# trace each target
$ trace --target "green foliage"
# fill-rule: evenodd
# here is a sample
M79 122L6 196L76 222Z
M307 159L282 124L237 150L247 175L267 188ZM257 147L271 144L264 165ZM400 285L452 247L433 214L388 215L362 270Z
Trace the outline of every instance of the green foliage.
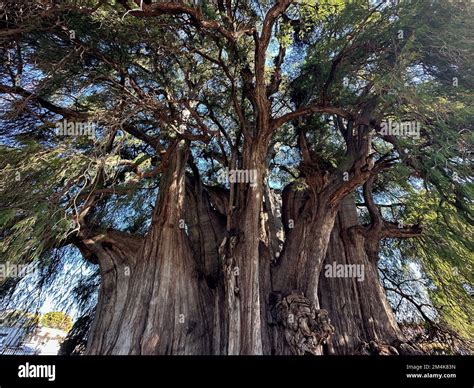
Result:
M58 246L65 240L74 226L68 214L73 210L64 206L66 200L63 196L62 189L71 178L87 173L91 163L84 155L73 153L65 147L60 145L54 148L46 147L30 142L19 148L2 147L2 156L0 160L0 178L4 185L3 189L0 193L0 200L3 205L0 211L0 227L3 237L0 243L0 252L2 252L2 262L9 261L13 263L31 263L40 257L42 253Z
M405 221L410 222L416 219L422 219L424 231L422 237L402 246L402 253L415 252L415 256L422 264L424 270L433 283L433 287L429 289L429 294L441 321L465 339L474 339L474 306L471 301L474 290L472 286L474 282L474 238L472 227L459 214L455 207L445 202L435 191L423 191L409 197Z
M68 315L63 312L49 312L43 315L42 314L39 324L42 326L68 331L72 328L73 324L71 319Z

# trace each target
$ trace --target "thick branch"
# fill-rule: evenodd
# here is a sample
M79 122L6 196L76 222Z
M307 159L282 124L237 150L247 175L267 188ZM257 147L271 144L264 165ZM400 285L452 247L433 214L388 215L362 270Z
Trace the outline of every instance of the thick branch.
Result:
M66 108L56 105L32 92L30 92L18 86L14 86L0 85L0 93L10 94L14 94L36 101L39 105L48 110L54 113L60 114L65 118L76 118L74 119L88 118L86 113L79 112Z
M320 113L333 114L339 117L347 119L354 119L355 115L340 108L318 104L313 104L308 106L307 106L285 114L277 118L272 120L271 125L272 128L275 129L280 127L284 124L292 120L308 115L315 113Z
M151 5L143 4L142 10L130 10L128 14L139 17L150 17L166 15L188 15L191 19L191 23L196 27L219 32L223 36L229 41L233 43L240 37L243 35L251 33L252 29L244 29L236 32L230 31L214 20L206 20L203 16L201 9L185 5L184 3L174 2L161 2L150 4ZM135 0L135 2L139 7L142 1L140 0ZM122 4L126 3L126 0L118 1Z
M409 226L402 226L401 224L397 224L385 221L384 222L382 228L382 238L412 238L421 236L422 232L422 227L418 224L413 225Z

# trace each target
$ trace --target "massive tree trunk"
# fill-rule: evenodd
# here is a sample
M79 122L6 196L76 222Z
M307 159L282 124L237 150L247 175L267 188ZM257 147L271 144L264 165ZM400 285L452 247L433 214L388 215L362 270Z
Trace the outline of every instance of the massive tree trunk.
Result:
M109 288L122 286L118 283L107 285L102 283L97 317L88 346L87 353L110 354L210 354L212 347L211 329L213 312L213 304L204 278L199 276L191 247L184 226L185 167L189 153L186 145L177 142L172 152L161 180L160 191L152 219L152 226L137 250L129 276L125 302L120 298L120 305L113 305L113 301L105 302ZM109 319L115 323L115 327L108 327L101 322L109 315L115 315ZM108 342L99 339L109 336L114 337ZM106 277L112 284L115 279ZM104 258L99 255L98 259L100 263ZM121 259L116 256L112 261Z
M184 169L189 156L187 149L178 147L170 157L160 183L160 190L149 233L141 239L123 234L130 243L130 249L123 253L114 248L104 253L104 242L96 236L83 240L88 241L87 250L94 253L101 269L101 287L96 319L89 340L87 354L257 354L270 353L270 341L266 323L266 301L271 290L270 260L262 246L264 222L262 223L263 182L266 169L263 149L255 145L243 158L241 169L256 171L257 181L252 184L238 181L228 190L202 186L196 167L190 162L194 177L185 177ZM109 245L123 246L121 242L111 240L111 233L107 233ZM119 269L110 275L109 266ZM117 293L120 297L111 298L107 295ZM268 234L265 238L269 243L272 237ZM124 267L124 261L131 264Z
M91 354L236 354L231 345L239 344L241 330L233 338L229 332L229 296L226 292L225 264L220 261L219 248L225 246L225 215L229 206L227 190L202 186L198 179L186 178L186 218L187 234L181 228L170 228L172 236L165 236L161 227L158 235L137 238L124 233L108 231L83 241L83 251L93 252L101 268L101 286L96 319L91 331L87 352ZM263 206L259 213L260 233L255 236L258 247L258 288L261 354L322 354L321 344L325 342L324 352L330 354L383 354L412 353L413 349L405 341L396 323L378 277L377 265L366 253L365 236L360 233L354 199L351 195L344 200L336 216L323 264L363 265L364 277L362 282L355 277L326 277L324 267L320 270L317 299L310 300L311 294L305 282L298 283L297 271L288 266L287 273L281 271L282 266L277 264L282 239L281 228L286 225L287 239L300 228L288 228L288 223L297 225L308 201L308 192L293 190L289 187L283 194L282 224L279 219L278 202L270 190L265 190ZM294 239L303 245L290 250L295 242L289 242L281 257L306 258L317 242L312 239L317 230L309 231L303 227ZM159 262L163 260L158 247L165 246L173 260L168 264ZM179 201L174 201L163 208L168 215ZM232 274L238 279L233 285L238 288L242 270ZM168 246L177 238L182 248ZM253 343L249 344L239 352L251 352ZM241 261L245 272L248 261ZM165 272L153 268L159 264ZM334 328L329 324L325 309ZM177 165L173 171L181 170Z
M259 252L261 225L260 221L264 189L264 178L266 171L266 145L256 141L251 144L244 144L244 151L241 168L248 172L252 170L256 177L255 184L241 182L231 185L228 219L225 241L222 245L221 253L224 266L224 277L226 301L226 319L228 326L228 354L263 354L262 335L262 319L260 273L260 256Z
M378 276L377 263L369 260L364 247L364 237L352 227L358 224L358 220L355 203L353 196L349 196L344 200L336 220L325 261L325 266L343 265L355 274L356 265L361 267L363 276L339 277L329 277L330 271L321 270L319 292L321 307L327 309L332 323L335 327L335 334L328 340L327 349L328 354L356 354L362 352L364 346L372 341L389 344L401 339L402 335L394 318Z
M290 217L286 217L285 222L287 233L287 238L281 256L280 268L275 273L275 289L287 292L294 290L300 290L317 308L319 305L317 291L318 287L319 275L326 253L329 242L330 233L333 228L335 218L337 211L333 208L329 208L325 200L316 196L308 195L304 204L299 210L299 214L294 214ZM288 209L284 209L285 215Z
M289 185L283 192L282 216L286 237L280 259L273 272L274 278L272 299L271 303L275 320L277 324L273 332L274 338L275 354L322 354L322 344L331 334L333 329L327 318L327 311L319 309L319 302L317 293L319 276L326 253L337 210L330 207L324 195L318 195L313 186L304 190L299 190L293 185Z
M320 275L319 296L321 307L327 310L332 324L335 328L334 334L329 338L325 347L325 353L330 354L414 354L418 352L414 347L407 343L397 324L383 288L380 282L377 266L378 257L368 254L367 250L374 242L368 243L367 239L374 239L378 236L364 236L359 225L354 197L352 195L345 198L338 213L331 237L325 261L325 265ZM336 276L327 266L334 267L341 264L350 276ZM355 276L356 266L361 267L363 276Z
M235 183L231 190L203 186L197 167L190 163L194 176L185 177L185 167L189 155L186 146L177 146L167 164L149 233L143 238L109 231L82 240L80 246L85 254L93 254L101 268L101 287L96 317L89 340L87 353L95 354L323 354L323 343L326 353L337 354L408 353L407 347L395 321L378 278L377 263L366 252L368 235L360 232L353 196L346 197L340 206L331 205L328 198L312 188L298 191L293 184L284 190L280 217L278 201L264 183L265 159L255 150L244 158L243 168L257 170L257 184ZM327 278L323 267L324 263L363 265L364 281L355 278Z
M105 349L109 349L116 339L123 309L129 293L130 277L132 269L138 259L138 253L143 242L141 238L114 231L107 231L83 240L78 246L84 255L94 262L98 262L100 271L100 286L95 318L88 337L88 344L87 353L92 354L100 354Z
M212 341L212 355L227 354L228 335L226 322L225 289L222 273L223 266L219 256L219 247L224 238L226 222L225 216L228 208L228 191L224 189L215 187L205 187L200 180L198 169L192 163L193 177L187 177L186 188L186 210L185 214L188 233L199 273L205 278L212 298L213 313L210 333Z

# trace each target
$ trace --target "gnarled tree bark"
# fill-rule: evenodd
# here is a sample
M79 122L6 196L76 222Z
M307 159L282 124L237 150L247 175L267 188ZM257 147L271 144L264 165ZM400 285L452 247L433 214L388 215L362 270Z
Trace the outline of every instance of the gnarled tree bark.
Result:
M351 228L359 223L353 196L349 196L344 201L338 214L336 223L331 235L330 243L324 264L330 265L337 264L362 266L365 278L361 281L354 277L326 277L325 271L321 271L319 293L322 307L328 309L332 324L335 326L335 333L328 342L327 349L328 354L357 354L363 342L380 341L389 344L402 336L393 316L392 312L380 283L377 271L377 263L369 260L364 247L364 237Z
M151 228L136 252L126 294L126 302L116 307L100 301L98 315L103 320L104 315L115 313L114 319L119 321L113 331L115 337L106 343L98 341L108 329L103 323L95 324L88 348L88 353L111 354L207 354L211 353L210 319L213 315L213 307L204 277L198 275L197 267L185 228L180 228L184 220L185 168L189 152L187 145L183 141L175 144L162 178L160 190L153 216ZM101 297L107 295L101 291ZM102 311L103 307L109 310Z

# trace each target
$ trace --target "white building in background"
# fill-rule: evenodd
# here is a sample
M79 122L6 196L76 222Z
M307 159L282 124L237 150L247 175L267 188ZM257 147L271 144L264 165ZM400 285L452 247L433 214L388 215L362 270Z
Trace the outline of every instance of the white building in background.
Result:
M24 343L24 346L35 349L37 355L57 355L59 351L61 343L63 342L67 334L67 332L63 330L44 327L38 326L34 331L27 339Z
M61 344L64 340L68 332L62 330L38 326L32 333L28 334L26 329L21 327L0 327L0 354L9 355L57 355Z
M57 355L61 345L67 335L67 331L41 326L32 327L33 321L26 314L18 319L9 319L9 315L16 312L13 310L0 311L0 355Z

